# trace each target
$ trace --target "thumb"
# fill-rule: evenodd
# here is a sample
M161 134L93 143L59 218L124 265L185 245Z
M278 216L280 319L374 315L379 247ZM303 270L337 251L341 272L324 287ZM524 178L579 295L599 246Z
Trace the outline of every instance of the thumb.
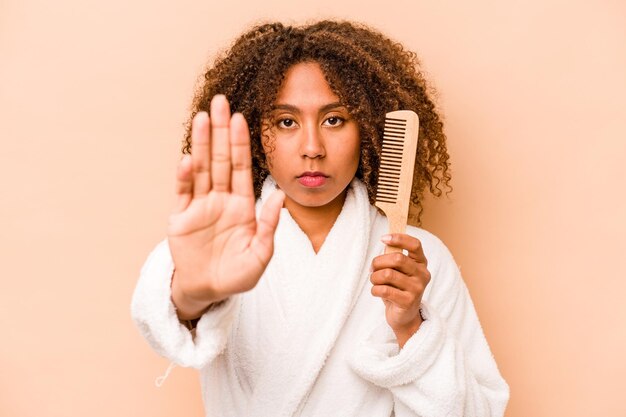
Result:
M256 235L252 238L251 249L254 252L264 265L267 265L273 253L274 245L274 236L278 223L281 209L284 201L285 195L282 190L278 190L273 193L263 205L257 225Z
M176 202L172 213L180 213L186 209L191 201L193 196L193 179L191 171L192 160L191 155L187 154L182 157L177 168L176 179Z

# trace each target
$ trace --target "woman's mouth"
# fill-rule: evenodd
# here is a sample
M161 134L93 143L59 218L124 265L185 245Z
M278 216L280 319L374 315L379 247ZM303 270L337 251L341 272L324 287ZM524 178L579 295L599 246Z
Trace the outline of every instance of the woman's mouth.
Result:
M314 187L318 187L323 186L326 182L328 176L321 172L305 172L297 177L299 183L304 186L313 188Z

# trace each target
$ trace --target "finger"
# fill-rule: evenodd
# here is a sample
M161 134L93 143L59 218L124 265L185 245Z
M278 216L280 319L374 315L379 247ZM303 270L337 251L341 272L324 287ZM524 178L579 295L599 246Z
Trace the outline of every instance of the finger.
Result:
M388 285L401 290L407 290L412 285L407 275L392 269L384 269L375 272L370 275L370 280L373 285Z
M283 205L285 195L283 191L277 190L272 194L264 204L258 221L256 234L251 243L251 249L260 261L262 265L266 265L269 261L273 253L274 234L279 221L280 211Z
M232 169L231 186L233 193L248 197L254 197L252 180L251 161L250 135L247 122L241 113L236 113L232 116L230 136Z
M210 152L209 121L207 113L202 111L196 114L192 122L192 145L191 150L192 154L193 180L193 192L194 196L199 197L205 195L209 192L211 186L210 173L210 163L209 156Z
M370 280L373 285L387 285L412 294L423 294L424 291L430 279L429 275L407 275L392 269L385 269L372 273L370 276Z
M388 268L397 270L408 275L415 275L418 268L421 265L425 267L425 264L421 264L408 256L401 253L390 253L377 256L372 260L371 269L373 271L383 270Z
M407 250L409 257L421 263L427 264L427 259L423 251L422 245L420 240L407 234L399 233L382 236L381 241L387 245Z
M193 186L192 163L192 159L191 155L187 154L182 157L177 168L176 181L176 200L174 209L174 213L180 213L186 209L191 201L193 196Z
M390 286L384 285L374 285L371 290L371 294L376 297L379 297L384 300L391 302L396 305L403 308L408 309L412 306L412 304L414 297L409 293Z
M229 128L230 124L230 111L228 102L225 96L220 94L213 97L210 106L211 132L211 170L212 190L226 192L230 189L231 168Z

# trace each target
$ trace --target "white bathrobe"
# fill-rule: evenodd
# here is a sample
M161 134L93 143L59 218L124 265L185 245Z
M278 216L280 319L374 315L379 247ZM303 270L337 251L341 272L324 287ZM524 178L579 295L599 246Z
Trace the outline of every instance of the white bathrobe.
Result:
M379 238L388 232L387 221L369 202L364 184L355 178L351 185L343 209L318 253L286 209L282 209L275 239L275 252L265 272L253 290L229 298L225 303L202 315L194 334L178 322L169 287L174 267L167 241L161 242L150 255L143 268L132 300L132 316L141 333L158 353L179 365L200 369L204 405L207 416L276 417L285 416L334 416L403 417L502 416L509 398L509 388L499 372L484 335L465 284L449 251L439 239L422 229L409 226L407 233L421 240L431 277L422 299L421 311L425 321L400 351L393 330L386 324L384 301L371 295L370 268L372 259L385 249ZM276 187L271 177L265 183L256 210Z

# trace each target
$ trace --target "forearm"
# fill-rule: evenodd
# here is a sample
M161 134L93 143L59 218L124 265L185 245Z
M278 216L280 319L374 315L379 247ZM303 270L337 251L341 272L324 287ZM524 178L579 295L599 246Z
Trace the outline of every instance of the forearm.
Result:
M151 253L143 267L131 303L131 315L139 331L156 352L182 366L200 369L222 352L227 342L231 326L237 310L236 297L230 297L221 302L213 303L197 324L197 338L182 326L181 321L175 312L176 308L172 300L172 279L174 267L166 241L162 241Z
M411 383L393 385L390 389L394 397L394 409L396 417L435 417L443 415L454 417L502 417L508 400L508 387L486 355L478 354L483 366L478 369L469 362L466 351L449 332L445 331L441 334L443 339L441 344L436 351L436 359ZM411 353L426 358L427 353L418 349Z
M433 308L423 304L424 319L418 331L398 351L394 344L396 335L390 329L379 328L370 335L350 359L351 365L358 375L378 386L389 389L393 393L395 415L399 417L435 417L443 415L454 417L502 417L508 398L508 387L500 375L480 329L475 327L475 323L465 322L470 327L469 338L464 345L457 339Z

